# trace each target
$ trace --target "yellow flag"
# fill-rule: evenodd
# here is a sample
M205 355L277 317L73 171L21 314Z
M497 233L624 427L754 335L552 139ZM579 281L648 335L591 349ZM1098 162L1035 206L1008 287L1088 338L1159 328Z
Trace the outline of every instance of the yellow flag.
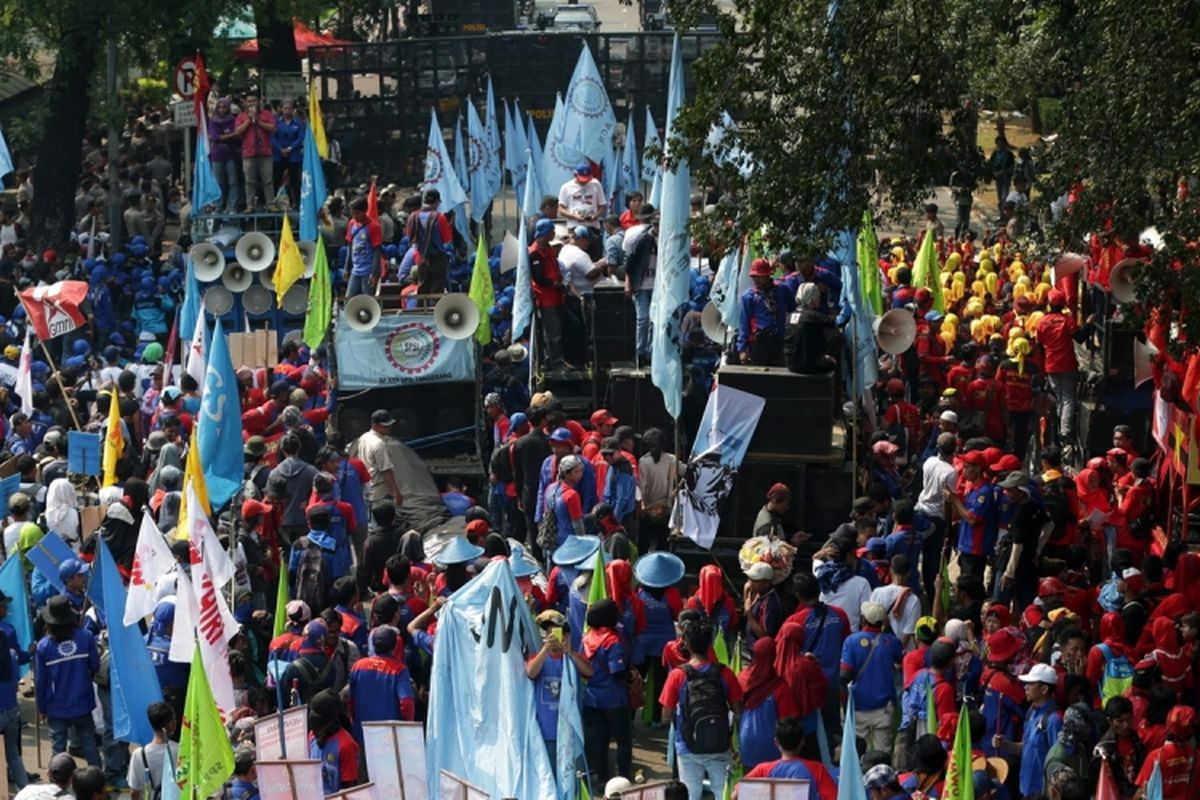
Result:
M328 159L329 155L328 145L320 109L315 82L310 84L308 103L308 121L312 131L318 154L323 159Z
M186 696L180 736L176 780L186 798L207 798L213 796L234 772L234 758L232 748L210 688L201 654L201 648L197 645L194 649Z
M103 447L103 487L111 486L117 484L117 464L123 455L124 443L117 391L113 389L111 398L108 424Z
M304 269L303 259L295 240L286 212L283 217L282 231L280 238L279 255L273 278L276 290L278 305L282 306L283 298L288 289L298 280L303 277Z
M184 466L183 488L175 538L188 540L190 528L188 518L190 502L189 495L194 496L200 507L200 511L206 516L211 516L211 508L205 479L200 457L196 431L193 426Z

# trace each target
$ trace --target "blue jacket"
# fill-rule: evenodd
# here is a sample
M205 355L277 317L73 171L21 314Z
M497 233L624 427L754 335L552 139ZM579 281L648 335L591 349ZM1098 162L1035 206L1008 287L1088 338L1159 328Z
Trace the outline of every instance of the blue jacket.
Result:
M740 314L736 346L739 353L748 351L750 343L760 331L768 330L774 333L782 345L785 329L785 319L793 303L794 293L790 293L784 285L774 285L768 290L774 294L775 303L774 314L768 308L763 294L755 287L746 290L740 297Z
M281 116L276 118L276 129L271 135L271 141L274 160L292 163L302 163L305 126L301 119L294 117L290 123ZM287 157L282 155L281 150L286 147L293 148Z
M90 715L95 705L93 675L100 670L99 655L94 636L86 630L77 629L69 640L58 642L48 636L42 638L37 645L35 655L35 681L37 710L51 719L63 719Z
M635 511L637 499L637 484L631 468L626 460L622 459L619 465L614 459L614 464L607 470L603 501L611 506L613 510L613 516L618 520L623 520Z
M410 674L402 659L393 657L368 656L355 663L350 672L348 684L353 711L354 737L362 742L362 723L367 722L401 720L412 717L414 709L414 692Z
M580 495L582 509L585 514L590 512L597 502L597 481L593 464L585 459L581 459L583 466L583 475L579 482L574 487ZM538 497L544 498L546 488L557 480L557 457L552 454L544 459L539 475ZM535 522L540 522L544 512L544 503L538 503L535 509Z

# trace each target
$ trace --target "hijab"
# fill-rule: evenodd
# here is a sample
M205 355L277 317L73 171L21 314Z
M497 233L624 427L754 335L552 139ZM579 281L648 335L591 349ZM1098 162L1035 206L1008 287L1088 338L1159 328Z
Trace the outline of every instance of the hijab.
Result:
M1061 729L1059 735L1059 741L1062 745L1070 747L1076 752L1090 753L1093 736L1093 729L1090 719L1090 713L1086 705L1078 703L1067 708L1064 714Z
M45 518L49 530L57 533L69 543L74 542L77 546L80 536L80 517L78 507L78 499L75 489L67 478L59 478L52 481L47 490L45 506Z
M712 563L701 568L698 578L699 585L697 591L696 596L705 614L711 618L724 597L725 593L723 585L723 574L719 566Z
M619 622L619 611L617 606L611 599L604 599L597 602L587 611L585 619L589 628L585 633L582 640L582 651L585 658L591 659L603 648L620 644L620 639L615 629Z
M167 443L160 449L154 470L149 478L149 492L153 492L160 488L159 477L163 469L168 466L173 466L182 472L184 468L181 447L175 443Z
M1175 623L1172 619L1161 617L1152 622L1151 628L1154 644L1150 657L1157 663L1164 682L1173 685L1180 684L1187 676L1191 666L1189 657L1183 652Z
M757 638L751 648L752 664L738 675L744 694L744 704L746 709L756 708L772 695L783 682L775 671L775 642L770 636Z

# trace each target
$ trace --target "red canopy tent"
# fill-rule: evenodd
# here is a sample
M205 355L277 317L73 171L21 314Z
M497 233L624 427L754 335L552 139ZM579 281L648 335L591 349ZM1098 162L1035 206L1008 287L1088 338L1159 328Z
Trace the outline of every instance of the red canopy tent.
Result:
M350 44L349 42L320 34L312 30L298 19L294 19L294 35L297 57L305 58L310 47ZM244 60L256 60L259 56L259 47L257 39L250 39L235 48L233 52L235 57Z

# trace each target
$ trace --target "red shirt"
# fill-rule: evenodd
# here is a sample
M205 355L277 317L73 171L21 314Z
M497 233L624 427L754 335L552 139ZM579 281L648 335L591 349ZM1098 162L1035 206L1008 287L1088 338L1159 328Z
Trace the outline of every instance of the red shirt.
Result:
M904 688L908 688L919 671L926 666L928 655L929 645L922 643L916 649L905 654L902 661L902 665Z
M1078 370L1073 337L1078 329L1073 318L1069 314L1060 312L1049 312L1037 324L1037 340L1045 354L1045 372L1049 374L1072 372Z
M1004 402L1010 412L1024 412L1031 411L1033 406L1033 393L1032 384L1036 369L1027 357L1024 367L1024 371L1021 375L1016 360L1005 360L998 369L997 379L1003 393Z
M1196 748L1190 745L1168 742L1148 754L1138 775L1136 783L1141 786L1146 786L1157 760L1160 766L1163 786L1162 800L1186 800L1195 796L1195 789L1200 787L1200 759L1196 759Z
M535 276L540 275L544 281L548 281L551 285L540 285L536 276L533 280L532 289L536 306L540 308L560 306L565 303L565 291L562 285L562 276L554 249L548 245L543 245L535 242L529 249L531 271Z
M321 499L314 490L308 504L305 509L306 513L316 506L327 506L331 505L335 507L337 511L345 520L347 533L357 530L358 524L353 507L348 503L344 501L334 501Z
M659 700L665 712L673 713L678 702L680 689L687 683L687 676L682 668L676 668L671 670L665 682ZM731 704L742 702L743 691L740 683L730 668L718 664L722 680L725 685L727 701Z
M745 773L744 778L779 778L784 779L798 775L803 772L790 770L788 765L798 762L803 766L812 777L811 789L815 790L819 800L835 800L839 794L837 786L823 765L817 762L805 759L784 759L761 763L752 768L749 772Z
M904 427L908 434L909 440L909 449L914 450L920 435L921 424L920 411L915 405L905 401L899 401L890 406L885 413L885 426L890 427L898 423Z
M262 156L272 157L271 133L261 127L249 125L241 135L241 157L250 158ZM271 112L264 109L258 112L257 117L260 122L275 125L275 118ZM235 128L250 121L250 116L245 112L241 112L235 120Z

